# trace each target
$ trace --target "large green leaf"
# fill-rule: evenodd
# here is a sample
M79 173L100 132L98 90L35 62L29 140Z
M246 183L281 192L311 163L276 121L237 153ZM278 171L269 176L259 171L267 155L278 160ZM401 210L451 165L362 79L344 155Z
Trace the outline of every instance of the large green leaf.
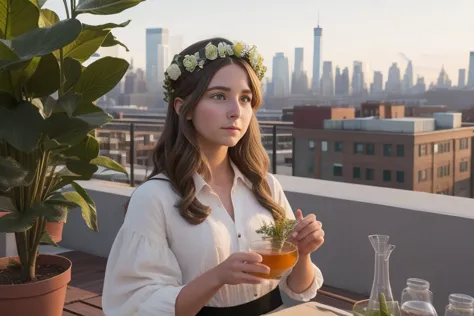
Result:
M90 161L95 158L99 155L100 146L98 141L92 135L88 135L78 144L73 146L62 152L62 155L68 158L75 158L89 162Z
M44 217L46 221L51 222L66 222L68 209L69 207L73 207L75 205L67 205L65 201L57 200L52 199L32 206L33 211L36 215Z
M127 9L135 6L144 1L145 0L85 0L80 3L76 8L76 12L79 14L83 13L87 13L99 15L107 15L119 13Z
M42 57L38 65L36 70L31 77L27 80L25 88L30 97L36 98L39 97L45 97L51 95L59 89L60 81L60 71L59 64L57 60L53 54L49 54Z
M39 28L35 29L16 37L12 41L12 48L21 59L29 59L35 56L43 56L51 53L73 42L80 34L82 27L81 22L76 19L67 19L58 22L50 27Z
M12 188L22 185L25 179L29 172L19 164L16 160L11 157L0 157L0 191L6 191Z
M93 102L111 90L118 84L125 74L129 66L128 62L122 59L113 57L104 57L90 64L83 72L75 88L76 92L83 95L83 100Z
M0 233L8 233L23 232L27 230L32 227L36 220L38 216L35 212L13 212L6 215L0 218Z
M109 47L117 45L119 45L125 48L126 51L129 52L129 50L127 46L121 42L117 40L115 36L111 33L109 33L103 43L102 42L102 47Z
M108 157L102 156L98 156L100 157L95 158L90 161L91 164L93 164L107 168L107 169L123 173L128 176L128 174L125 168L121 165L110 158Z
M58 247L57 243L55 242L47 231L44 231L41 237L40 242L41 243L54 246L54 247Z
M64 73L66 81L64 85L64 91L67 92L77 83L81 75L82 71L82 66L80 62L74 59L70 58L65 58L63 64L64 69Z
M0 107L0 139L3 138L12 146L21 151L30 152L37 147L42 134L44 123L45 122L37 107L31 103L25 101L12 110L8 110L4 108Z
M88 227L92 229L93 231L98 232L98 224L96 208L94 201L90 198L86 191L78 184L75 181L71 184L76 191L82 198L82 200L78 199L74 201L76 204L80 205L82 211L82 215Z
M67 169L74 173L80 175L75 177L71 177L71 179L78 180L90 180L95 173L97 172L98 168L96 165L91 164L87 161L77 160L69 160L66 164ZM67 177L62 177L65 178Z
M57 105L61 107L65 110L69 117L72 117L73 114L75 110L76 110L82 99L81 95L78 94L71 91L70 92L62 96L58 99L58 103Z
M64 49L64 56L75 59L81 62L88 60L101 46L110 31L108 30L87 30L82 30L82 31L75 41L68 45Z
M3 60L19 60L19 58L15 53L7 44L2 41L0 41L0 59Z
M90 113L79 115L75 117L84 121L88 123L91 128L92 129L99 128L112 121L113 117L101 109L97 107L98 111Z
M114 28L122 28L128 26L128 24L132 21L130 20L127 21L119 24L113 23L109 23L98 25L93 25L83 24L83 29L92 30L110 30Z
M5 196L0 196L0 211L11 212L17 212L17 209L13 203L11 199Z
M39 8L42 8L44 4L45 4L47 0L29 0Z
M89 131L92 129L88 123L83 120L76 118L71 118L65 113L54 113L46 120L45 131L46 135L51 139L54 139L57 143L62 144L74 145L82 141Z
M49 27L59 22L60 20L58 16L54 11L47 9L41 9L38 24L39 27Z
M1 106L6 108L9 109L13 108L16 104L16 99L10 93L4 92L1 91L2 90L0 87L0 107ZM1 79L0 81L0 86L1 84ZM3 88L5 88L4 86Z
M33 76L39 65L41 57L35 57L25 61L23 65L14 70L10 70L11 80L12 85L14 94L17 99L21 99L24 86L27 80ZM16 64L19 65L21 64Z
M0 0L0 35L6 39L11 39L27 32L38 27L39 10L30 0Z

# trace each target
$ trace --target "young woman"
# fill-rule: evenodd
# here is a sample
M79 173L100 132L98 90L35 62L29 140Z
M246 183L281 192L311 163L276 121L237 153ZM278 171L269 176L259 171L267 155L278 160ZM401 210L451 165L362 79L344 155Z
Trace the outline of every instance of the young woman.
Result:
M321 246L324 240L324 232L313 214L303 218L300 209L294 214L278 181L268 172L269 160L263 148L255 113L262 101L260 82L266 69L262 64L263 59L254 47L217 38L195 43L175 57L165 74L165 94L169 104L166 123L154 153L154 169L151 177L136 189L129 202L124 223L116 237L108 259L103 294L103 310L107 316L179 316L238 315L255 316L270 312L281 305L280 289L296 300L305 301L312 299L324 281L320 270L311 262L310 254ZM249 272L268 273L269 269L261 263L261 255L249 251L250 242L262 238L256 232L264 222L279 220L285 217L299 221L290 239L298 246L299 258L295 266L279 280L267 280L252 276Z

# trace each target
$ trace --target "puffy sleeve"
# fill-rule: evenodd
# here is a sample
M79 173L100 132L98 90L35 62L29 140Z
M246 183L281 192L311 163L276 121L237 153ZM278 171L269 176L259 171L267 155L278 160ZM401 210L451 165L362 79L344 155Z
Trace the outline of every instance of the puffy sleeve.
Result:
M287 283L287 279L289 275L292 271L292 268L284 274L280 280L279 286L281 290L287 294L291 298L298 301L302 301L307 302L314 298L317 294L317 290L322 286L324 281L322 273L320 269L313 263L314 271L314 278L312 283L308 289L301 293L297 293L292 291L289 287ZM296 219L293 211L279 182L273 175L269 174L269 184L272 190L272 193L275 200L279 205L283 206L286 211L286 217L292 219Z
M107 261L102 300L104 313L108 316L175 316L175 299L183 287L181 270L175 256L168 246L166 235L166 226L163 205L157 193L160 184L153 181L142 185L133 193L124 222L116 237Z

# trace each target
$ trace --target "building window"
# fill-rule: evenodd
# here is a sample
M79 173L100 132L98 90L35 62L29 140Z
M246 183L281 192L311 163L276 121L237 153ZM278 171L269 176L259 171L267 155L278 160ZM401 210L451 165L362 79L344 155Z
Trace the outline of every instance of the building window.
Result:
M383 144L383 155L386 156L391 156L392 154L392 145L390 144Z
M468 149L469 147L469 138L462 138L464 139L460 139L459 145L459 149Z
M338 176L338 177L342 176L343 171L343 167L342 164L334 164L333 167L333 174L334 176Z
M450 141L446 141L438 144L438 153L440 154L448 152L450 152Z
M314 140L309 140L308 143L308 147L310 150L314 150L315 146L315 144Z
M422 156L426 156L428 154L427 145L428 144L420 144L418 149L419 153L418 153L420 157Z
M383 170L383 181L386 182L391 182L391 170Z
M428 173L426 169L424 170L419 170L418 173L418 182L423 182L427 180L428 178Z
M374 180L375 176L374 178L374 169L370 168L367 168L366 171L366 180Z
M396 181L399 183L404 183L404 172L402 171L396 171Z
M359 167L354 167L353 170L353 178L356 179L361 179L361 168Z
M460 164L460 172L467 172L468 170L468 161L461 161Z
M404 157L404 146L403 144L399 144L396 146L397 156L398 157Z
M327 143L327 141L322 141L321 144L321 148L322 152L327 152L327 146L328 148Z
M442 166L438 167L437 171L438 175L438 178L443 178L441 177L449 176L450 174L450 165L444 165L446 166Z
M366 154L369 155L374 155L375 153L375 145L372 143L367 143L366 146Z
M334 151L337 152L343 152L343 143L338 141L339 142L335 142L334 145Z
M364 145L361 143L354 143L354 153L358 154L362 154L364 151Z

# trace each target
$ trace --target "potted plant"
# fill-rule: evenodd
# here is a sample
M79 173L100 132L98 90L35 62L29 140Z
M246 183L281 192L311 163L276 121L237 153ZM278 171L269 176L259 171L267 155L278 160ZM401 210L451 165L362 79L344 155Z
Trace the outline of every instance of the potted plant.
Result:
M58 316L62 314L67 285L71 277L71 262L66 258L55 255L37 254L40 243L56 244L47 229L48 223L65 223L69 211L79 208L86 223L93 231L99 231L95 204L77 180L89 180L100 166L125 173L125 169L113 160L99 155L99 144L93 132L113 118L93 103L118 84L130 66L124 59L109 57L100 58L86 67L84 63L102 46L123 45L111 33L112 28L126 27L130 21L119 24L88 25L80 22L77 17L84 13L104 15L119 13L138 4L144 0L64 0L67 19L61 21L55 12L42 8L45 0L0 0L0 213L0 232L15 234L18 257L0 258L0 313L11 316L19 315Z

